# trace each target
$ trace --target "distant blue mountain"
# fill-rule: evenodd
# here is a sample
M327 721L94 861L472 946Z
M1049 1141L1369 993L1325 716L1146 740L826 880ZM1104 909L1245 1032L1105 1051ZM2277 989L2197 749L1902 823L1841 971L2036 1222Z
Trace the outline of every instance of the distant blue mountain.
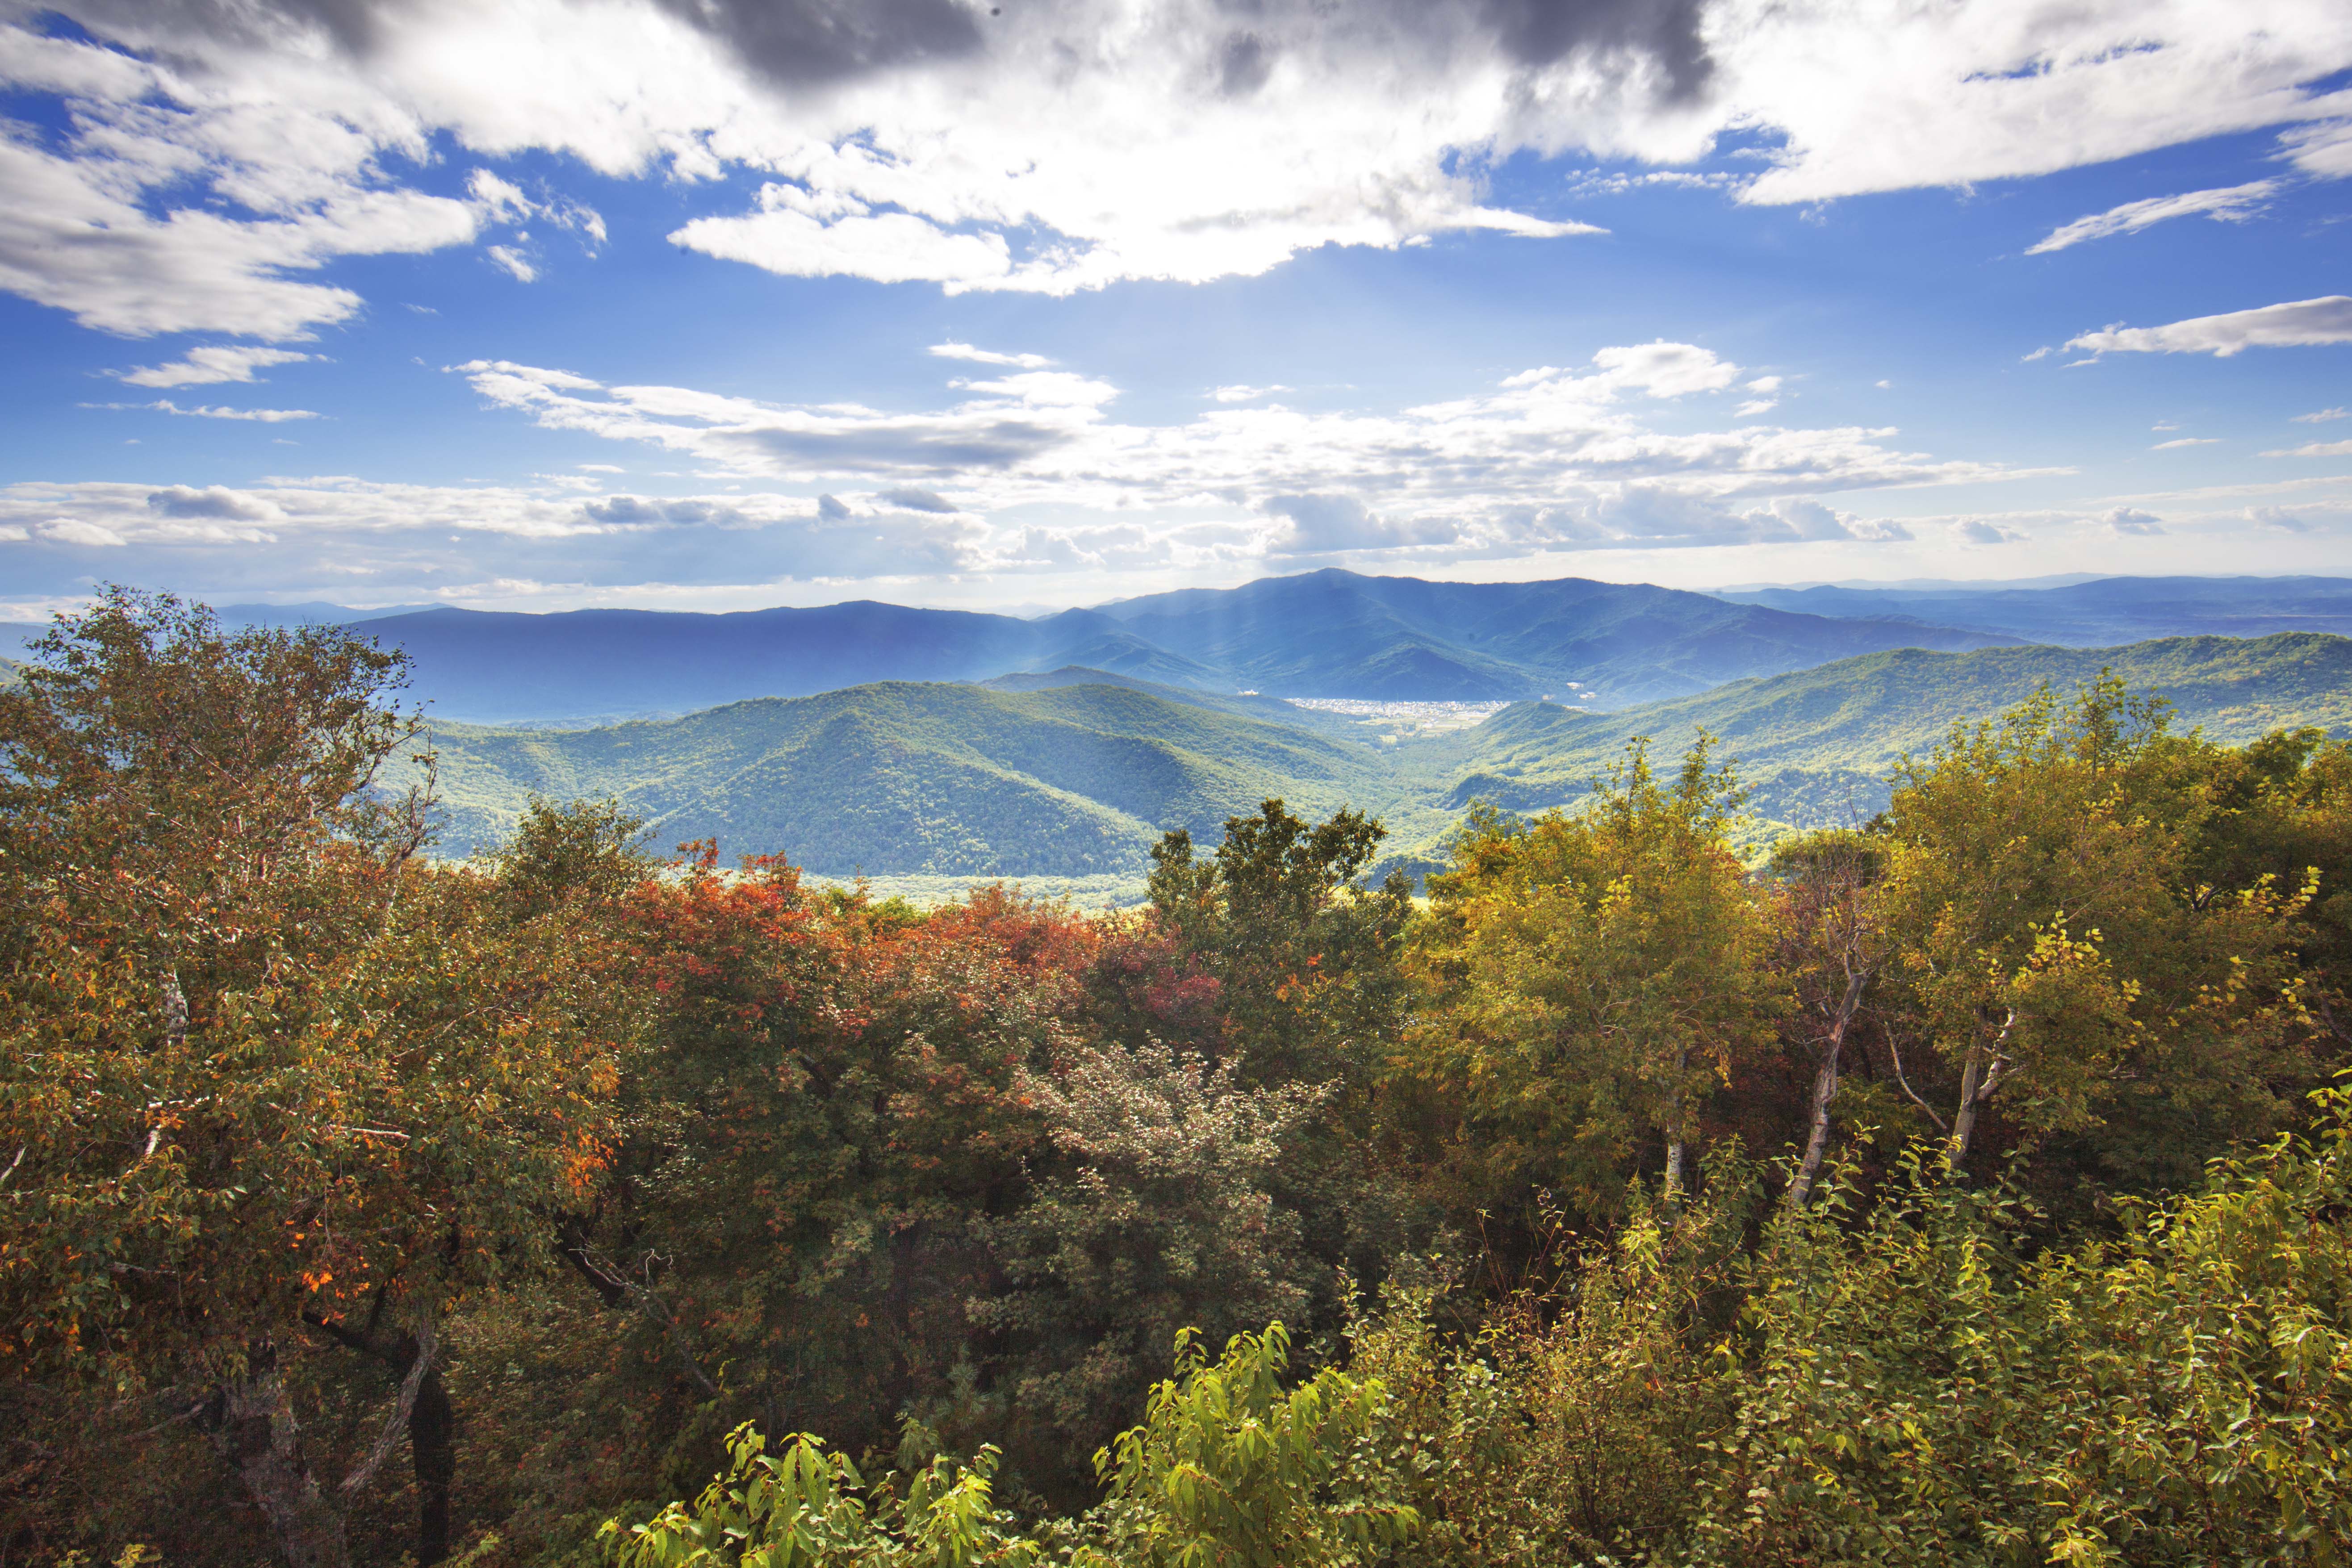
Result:
M1906 617L2028 641L2074 647L2098 647L2179 636L2260 637L2284 632L2352 633L2352 578L2303 577L2109 577L2051 587L1767 588L1720 593L1727 601L1820 616L1875 618Z
M1911 647L1946 652L2028 643L2109 647L2174 635L2265 636L2283 631L2352 632L2352 580L2107 578L2051 586L1761 589L1716 595L1573 579L1519 584L1444 583L1328 570L1220 588L1160 594L1034 618L870 603L714 614L599 609L542 615L404 607L363 611L323 604L224 606L231 625L351 622L412 658L412 693L441 719L498 724L598 722L682 713L755 698L803 696L884 680L969 681L1079 666L1160 688L1284 697L1500 701L1538 698L1598 710L1691 696L1733 680L1793 672L1865 654Z
M1772 674L1897 646L1964 650L2012 639L1902 620L1824 617L1661 588L1570 580L1525 584L1444 584L1326 571L1222 589L1158 595L1032 619L866 602L717 615L604 609L541 615L448 610L367 615L365 631L412 658L415 697L430 700L436 716L467 721L604 721L694 710L758 697L794 697L885 680L976 681L1008 673L1081 666L1165 687L1291 697L1493 700L1542 697L1606 707L1697 692L1731 679ZM331 606L282 606L283 618L360 619Z

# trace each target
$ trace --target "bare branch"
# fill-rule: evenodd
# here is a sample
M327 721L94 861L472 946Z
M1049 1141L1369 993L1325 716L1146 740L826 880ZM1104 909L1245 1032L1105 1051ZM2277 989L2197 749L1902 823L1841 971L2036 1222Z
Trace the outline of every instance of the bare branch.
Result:
M1948 1135L1948 1124L1909 1084L1897 1042L1895 1031L1890 1028L1886 1031L1889 1048L1895 1068L1896 1081L1906 1096L1929 1118L1939 1132Z

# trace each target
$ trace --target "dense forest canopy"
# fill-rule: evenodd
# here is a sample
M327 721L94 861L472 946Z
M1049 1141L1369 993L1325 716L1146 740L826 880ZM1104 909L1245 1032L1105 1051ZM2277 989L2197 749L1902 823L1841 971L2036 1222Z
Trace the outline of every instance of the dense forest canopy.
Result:
M1576 810L1465 815L1421 900L1379 865L1384 829L1354 810L1307 820L1273 799L1154 850L1147 906L1097 916L989 886L934 910L803 883L792 864L702 839L661 857L616 802L536 800L493 851L438 859L397 658L333 629L224 631L202 607L117 589L32 647L0 724L0 1561L233 1563L1024 1564L2340 1563L2352 1526L2352 1100L2335 1082L2352 1046L2352 746L2309 727L2220 745L2112 677L2042 690L1903 757L1868 825L1787 837L1760 868L1740 852L1743 784L1704 736L1680 757L1634 739Z

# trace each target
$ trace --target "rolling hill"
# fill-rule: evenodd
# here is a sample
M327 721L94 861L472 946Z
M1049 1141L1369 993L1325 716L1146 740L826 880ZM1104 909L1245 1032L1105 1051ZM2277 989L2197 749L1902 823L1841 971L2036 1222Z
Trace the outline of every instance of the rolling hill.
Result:
M522 731L441 723L432 730L450 823L446 847L464 850L498 836L530 792L558 798L609 792L648 819L659 844L715 836L727 852L783 851L811 870L828 875L1140 877L1160 833L1181 826L1214 835L1224 817L1280 794L1318 812L1394 795L1377 749L1113 684L1066 685L1013 693L957 684L887 682L804 698L753 700L675 720L570 731Z
M1755 792L1754 809L1767 817L1803 826L1874 812L1886 801L1885 773L1904 752L1927 750L1956 721L1996 715L2048 681L2064 690L2110 669L2137 689L2158 691L2173 702L2176 728L2200 727L2212 739L2239 744L2277 727L2308 723L2352 731L2352 638L2297 632L2248 641L2210 637L2158 640L2100 650L2018 647L1955 654L1896 649L1778 677L1736 682L1700 696L1610 714L1580 713L1548 704L1516 704L1475 730L1432 741L1412 758L1427 784L1452 773L1445 799L1459 807L1478 797L1514 811L1537 811L1574 799L1633 734L1649 735L1660 752L1681 752L1701 728L1718 738Z
M2106 668L2172 700L2180 722L2234 743L2286 724L2313 723L2352 733L2352 639L2285 633L2252 642L2199 637L2096 650L2006 647L1952 653L1895 649L1610 713L1534 701L1513 704L1475 728L1396 744L1373 722L1300 710L1273 700L1188 691L1076 668L1004 678L995 687L889 681L804 698L753 700L676 719L558 732L437 723L432 731L451 822L444 847L459 852L498 837L528 795L614 795L652 823L656 844L717 836L726 852L782 852L819 875L1087 880L1097 891L1138 891L1158 834L1179 826L1213 840L1223 818L1277 795L1306 815L1351 804L1388 821L1396 864L1421 865L1473 799L1526 813L1572 803L1634 734L1675 753L1704 726L1755 788L1754 809L1774 823L1805 826L1864 817L1885 804L1886 772L1902 752L1927 748L1955 721L1999 713L2046 681L2070 688Z

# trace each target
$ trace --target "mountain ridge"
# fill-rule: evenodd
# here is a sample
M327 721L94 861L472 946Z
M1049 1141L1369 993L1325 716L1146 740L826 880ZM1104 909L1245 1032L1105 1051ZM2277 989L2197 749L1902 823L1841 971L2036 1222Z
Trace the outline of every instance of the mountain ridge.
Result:
M2352 638L2299 632L2261 639L2177 638L2105 649L1882 650L1812 669L1734 682L1703 694L1603 713L1532 700L1507 707L1475 728L1402 740L1385 718L1351 719L1264 699L1193 692L1076 669L1003 678L1005 689L969 683L888 682L798 698L755 699L670 721L558 732L436 722L430 730L449 807L451 852L495 840L526 796L611 793L653 823L658 843L716 836L727 852L782 852L820 876L1106 879L1133 896L1159 834L1178 826L1213 838L1221 821L1276 795L1307 816L1350 805L1384 818L1391 831L1390 864L1424 869L1462 811L1477 799L1522 814L1572 805L1636 734L1675 755L1704 727L1738 764L1767 827L1855 821L1884 806L1892 760L1932 743L1957 720L1990 719L2044 682L2064 689L2107 670L2173 700L2181 723L2236 743L2280 726L2309 722L2352 733Z

